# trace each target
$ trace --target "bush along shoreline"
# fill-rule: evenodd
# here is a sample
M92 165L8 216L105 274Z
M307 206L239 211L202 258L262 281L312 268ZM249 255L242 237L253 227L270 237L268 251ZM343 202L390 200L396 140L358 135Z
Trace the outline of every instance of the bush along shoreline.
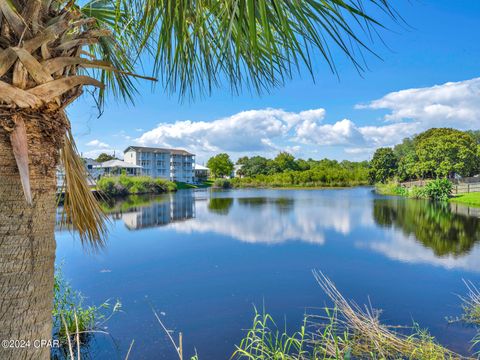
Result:
M130 177L125 175L121 175L116 177L102 177L97 182L97 190L109 197L118 197L135 194L158 194L177 191L177 186L174 182L162 179L156 179L146 176L140 176Z
M425 199L437 201L449 201L452 196L452 191L453 185L448 179L442 178L444 179L436 179L429 182L424 186L415 186L408 188L401 186L398 182L378 183L375 186L375 190L378 194L385 195L393 195L402 196L415 199Z

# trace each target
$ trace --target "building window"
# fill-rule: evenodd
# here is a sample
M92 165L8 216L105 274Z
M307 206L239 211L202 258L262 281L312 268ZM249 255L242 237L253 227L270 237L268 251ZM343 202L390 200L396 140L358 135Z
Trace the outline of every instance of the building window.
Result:
M144 167L146 167L150 166L150 161L148 160L142 160L141 162L141 166Z

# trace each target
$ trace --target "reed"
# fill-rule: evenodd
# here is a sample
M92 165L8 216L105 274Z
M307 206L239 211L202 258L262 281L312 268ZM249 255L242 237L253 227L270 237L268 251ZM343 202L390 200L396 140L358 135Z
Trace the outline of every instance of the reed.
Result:
M381 323L379 319L380 312L370 305L362 307L345 299L335 286L332 281L320 272L314 271L314 277L331 301L333 306L324 308L321 315L309 314L305 315L299 330L290 335L287 330L279 331L272 317L264 312L260 315L255 309L255 315L252 327L248 331L237 347L231 359L272 360L320 360L369 359L373 360L382 359L388 360L405 359L418 360L459 359L468 359L440 345L427 331L422 329L416 324L410 327L387 326ZM408 333L400 332L399 329L408 330Z

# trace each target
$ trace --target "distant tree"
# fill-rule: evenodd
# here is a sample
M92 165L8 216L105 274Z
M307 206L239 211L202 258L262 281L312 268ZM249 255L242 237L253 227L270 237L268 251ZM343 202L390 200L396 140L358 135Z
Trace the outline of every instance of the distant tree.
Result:
M233 162L230 159L229 155L225 153L221 153L212 157L208 160L207 165L214 177L222 177L229 176L233 170L234 166Z
M104 162L115 159L117 158L112 155L110 155L106 153L102 153L94 160L97 162L102 163L100 162Z
M242 156L244 157L240 157L237 161L236 164L239 165L243 165L248 162L249 159L248 156Z
M261 156L253 156L246 161L242 166L241 172L243 176L252 177L258 175L265 175L269 174L271 166L270 164L271 160L269 160Z
M398 160L398 166L396 175L400 181L410 180L417 177L415 173L415 165L418 161L418 157L415 150L415 144L413 138L405 138L401 143L396 145L393 150Z
M416 174L422 177L452 177L455 173L464 176L472 176L478 172L480 159L479 160L477 144L474 138L469 134L463 131L447 128L432 128L418 135L414 138L416 154L418 158L414 168Z
M287 152L281 152L273 159L273 164L277 171L275 172L283 172L289 170L297 170L299 169L297 164L295 161L295 157L291 154Z
M296 160L295 160L297 168L301 171L305 171L310 169L311 167L309 162L303 159L298 159Z
M480 145L480 130L470 130L465 132L472 136L476 142L476 143Z
M396 156L391 148L378 148L375 152L371 161L370 164L369 178L372 183L380 182L384 183L395 175L397 169L397 165L398 161Z

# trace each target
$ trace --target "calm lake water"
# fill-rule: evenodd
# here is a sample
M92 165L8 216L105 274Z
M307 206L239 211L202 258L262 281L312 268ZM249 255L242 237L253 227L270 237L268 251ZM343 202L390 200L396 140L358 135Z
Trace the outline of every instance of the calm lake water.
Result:
M306 308L323 306L329 303L312 276L311 269L319 269L332 279L347 298L363 304L370 300L375 308L383 309L382 318L386 323L411 325L413 320L426 327L444 344L459 352L467 353L473 329L458 324L449 326L444 317L460 315L460 301L456 294L465 294L464 278L480 285L480 210L459 206L441 206L421 201L375 195L369 187L337 190L186 190L154 198L134 197L113 206L111 230L106 248L98 254L88 254L70 232L57 231L57 263L64 262L63 271L74 287L88 297L87 302L99 304L107 299L120 299L124 309L107 323L111 336L97 336L91 344L93 358L124 359L131 341L136 339L130 359L175 359L174 351L152 313L152 306L158 311L167 327L184 333L184 352L190 356L197 349L201 359L227 359L253 319L253 306L265 307L282 326L285 321L292 330L297 328Z

